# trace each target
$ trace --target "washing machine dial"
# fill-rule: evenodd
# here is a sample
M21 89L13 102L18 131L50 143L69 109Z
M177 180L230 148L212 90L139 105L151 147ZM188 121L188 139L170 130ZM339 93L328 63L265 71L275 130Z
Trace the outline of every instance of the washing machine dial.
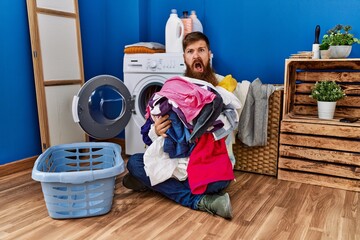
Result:
M149 63L149 67L152 69L155 69L157 66L157 62L156 61L152 61Z

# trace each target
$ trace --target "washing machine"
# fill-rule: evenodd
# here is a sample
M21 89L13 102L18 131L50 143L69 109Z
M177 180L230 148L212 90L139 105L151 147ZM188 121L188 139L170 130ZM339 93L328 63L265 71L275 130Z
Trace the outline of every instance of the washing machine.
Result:
M74 121L79 123L82 129L90 136L96 139L109 139L117 136L121 131L125 129L125 153L129 155L144 152L146 148L142 140L141 127L145 122L145 117L147 102L155 92L159 91L166 80L174 76L184 74L186 67L184 63L182 53L156 53L152 54L125 54L123 67L124 75L124 81L110 75L99 75L87 81L81 88L77 94L73 99L72 110Z
M165 81L170 78L177 75L183 75L186 67L185 66L182 53L157 53L153 54L124 54L124 82L131 94L134 104L133 115L125 129L125 139L126 153L131 154L145 151L145 146L142 140L142 137L140 133L140 128L145 122L146 105L153 93L159 91Z

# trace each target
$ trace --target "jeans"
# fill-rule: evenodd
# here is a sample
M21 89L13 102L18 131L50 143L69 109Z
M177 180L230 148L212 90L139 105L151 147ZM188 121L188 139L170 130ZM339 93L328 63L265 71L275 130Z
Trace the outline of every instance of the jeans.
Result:
M139 153L131 156L128 161L127 166L129 173L150 189L151 189L184 206L188 207L192 209L198 209L198 204L201 199L207 194L214 194L219 192L227 187L230 183L230 181L221 181L215 182L208 184L207 188L204 194L200 194L196 195L191 193L190 187L187 180L183 181L180 181L174 178L171 178L163 182L153 186L151 186L150 181L144 169L143 154Z

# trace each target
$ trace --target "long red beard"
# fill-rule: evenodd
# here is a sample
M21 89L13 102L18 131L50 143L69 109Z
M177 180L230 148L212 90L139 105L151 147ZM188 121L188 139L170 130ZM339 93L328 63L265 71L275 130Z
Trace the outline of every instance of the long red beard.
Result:
M186 63L187 68L186 66L185 76L187 77L194 78L206 81L210 83L214 86L216 86L218 83L214 72L209 63L205 68L204 66L204 72L200 73L201 72L195 72L191 71L191 67Z

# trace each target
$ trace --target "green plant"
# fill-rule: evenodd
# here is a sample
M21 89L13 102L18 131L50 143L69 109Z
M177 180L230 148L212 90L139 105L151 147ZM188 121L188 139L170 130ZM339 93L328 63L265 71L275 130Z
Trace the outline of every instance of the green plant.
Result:
M316 82L312 90L310 97L311 97L319 101L324 101L331 102L339 100L345 97L346 95L343 89L334 81L319 81L321 82Z
M328 43L324 42L320 44L319 47L320 50L328 50L330 46L329 45Z
M321 45L325 48L321 50L326 50L326 46L348 45L359 44L360 44L360 40L357 38L355 38L353 34L349 33L349 31L353 28L349 25L345 25L338 24L333 28L327 31L327 34L324 35L322 41Z

